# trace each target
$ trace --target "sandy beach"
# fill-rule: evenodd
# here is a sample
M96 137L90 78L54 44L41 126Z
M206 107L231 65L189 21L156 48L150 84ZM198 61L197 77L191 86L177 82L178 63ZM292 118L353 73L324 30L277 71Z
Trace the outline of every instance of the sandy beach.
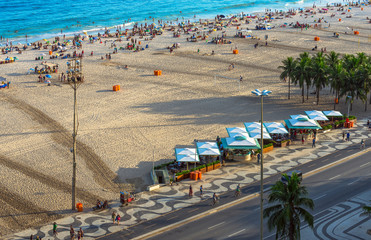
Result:
M282 122L292 114L303 114L305 110L333 110L334 95L328 87L320 92L320 105L315 105L315 95L310 95L309 100L302 104L300 87L292 85L292 99L287 99L287 84L279 79L281 61L290 56L296 58L303 52L315 53L322 48L344 54L371 53L371 25L366 18L370 16L371 7L352 7L350 19L333 7L326 13L311 15L301 14L273 21L271 30L252 30L253 36L261 40L236 38L237 26L222 28L231 44L211 44L211 38L221 36L222 31L211 32L207 41L188 42L186 38L192 36L183 34L178 38L173 38L173 32L166 29L163 34L149 41L138 39L146 50L137 52L121 49L114 55L111 45L116 38L105 38L101 44L98 40L92 44L85 41L83 48L85 55L82 61L85 80L78 90L77 181L77 202L82 202L87 208L93 206L97 199L118 199L120 189L142 191L151 183L149 173L152 167L174 159L174 148L180 146L193 146L194 139L212 139L228 136L225 127L242 127L244 122L260 120L260 100L250 93L256 88L271 90L272 95L264 99L264 120ZM32 226L52 221L57 218L71 214L71 194L72 162L73 92L69 84L58 81L58 74L51 74L51 86L38 82L38 75L27 71L42 62L34 58L45 52L44 61L59 64L59 72L66 72L68 59L48 59L48 49L23 51L22 55L15 52L0 56L2 60L7 56L20 58L17 62L0 65L0 76L11 82L10 89L0 89L0 121L2 125L0 132L0 160L2 180L0 184L0 236ZM322 17L326 20L321 29L312 28L304 29L279 26L297 22L313 25ZM361 118L371 116L369 109L366 113L360 100L355 100L351 114ZM342 98L336 108L346 115L348 106ZM256 22L248 24L241 22L240 29L255 29ZM122 42L115 41L118 48L125 47L128 42L124 37ZM179 42L179 46L172 54L167 47ZM121 85L121 91L113 92L112 85ZM154 70L162 70L163 76L154 76ZM111 53L112 60L105 60L106 53ZM236 48L240 51L237 55L231 52ZM359 35L352 34L352 29L359 31ZM340 34L339 38L332 37L335 32ZM233 70L228 69L232 62L235 66ZM321 37L319 42L314 41L315 36ZM244 77L242 83L238 84L240 76ZM269 35L266 47L265 35ZM317 44L317 51L311 50Z

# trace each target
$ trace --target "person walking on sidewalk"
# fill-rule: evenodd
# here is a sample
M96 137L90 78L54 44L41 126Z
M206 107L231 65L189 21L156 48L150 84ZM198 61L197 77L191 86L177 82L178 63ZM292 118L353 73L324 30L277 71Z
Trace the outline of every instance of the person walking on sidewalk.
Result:
M304 144L304 136L302 136L302 144Z
M350 141L350 133L348 131L346 137L347 137L347 141Z
M58 233L57 232L57 225L55 221L53 224L53 236L56 237Z
M121 218L120 214L117 214L116 219L117 224L119 225L119 221L120 223Z
M259 152L257 155L257 162L259 165L261 155L260 154Z
M363 138L361 141L361 144L360 149L365 149L365 142Z
M114 211L113 210L112 215L113 225L115 222L116 216L116 212Z
M70 239L73 240L75 239L75 232L71 224L70 227Z
M312 141L312 148L313 148L317 147L315 146L316 140L315 136Z
M189 191L189 197L191 198L193 195L193 190L191 185L190 184Z
M201 184L200 189L200 195L202 198L203 194L203 186Z
M343 142L345 139L345 132L344 131L342 132Z

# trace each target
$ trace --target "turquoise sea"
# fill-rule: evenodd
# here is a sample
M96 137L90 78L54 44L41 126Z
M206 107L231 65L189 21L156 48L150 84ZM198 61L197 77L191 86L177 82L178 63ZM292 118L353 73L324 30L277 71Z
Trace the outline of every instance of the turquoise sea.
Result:
M208 18L213 18L218 14L222 14L226 15L231 14L260 12L267 8L272 9L284 10L306 6L312 6L315 1L311 0L291 1L293 0L277 0L273 1L265 0L26 0L0 0L0 36L6 39L0 42L4 43L8 39L17 42L25 42L25 37L27 33L28 41L34 41L55 36L62 33L68 35L80 33L84 30L96 31L105 27L109 27L127 23L127 29L134 22L152 22L150 18L169 20L179 19L179 21L191 19ZM316 1L316 5L325 5L328 1Z

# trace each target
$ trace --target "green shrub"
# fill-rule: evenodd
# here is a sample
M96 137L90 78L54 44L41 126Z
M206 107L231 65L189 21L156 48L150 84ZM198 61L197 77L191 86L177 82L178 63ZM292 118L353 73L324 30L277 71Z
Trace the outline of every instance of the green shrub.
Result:
M290 140L291 139L288 139L281 141L281 143L289 142Z
M216 161L214 161L213 164L217 164L221 162L218 160Z
M206 167L206 165L202 165L198 167L195 169L199 170Z
M210 163L206 164L206 166L212 166L213 164L214 163Z
M353 120L357 118L356 117L351 115L349 116L349 120Z
M265 148L273 146L273 143L271 143L264 145L263 148Z
M184 171L177 173L176 172L176 176L178 176L190 173L190 171L188 170L184 170Z
M335 121L334 124L335 126L340 125L340 121Z

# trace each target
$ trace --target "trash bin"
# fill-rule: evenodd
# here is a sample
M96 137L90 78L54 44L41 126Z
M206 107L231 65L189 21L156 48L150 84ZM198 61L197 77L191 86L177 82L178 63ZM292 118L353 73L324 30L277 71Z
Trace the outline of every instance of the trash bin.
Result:
M77 202L76 207L78 211L78 212L82 212L83 210L83 204L82 203L78 203Z
M198 177L201 181L202 177L202 172L200 170L198 173Z

